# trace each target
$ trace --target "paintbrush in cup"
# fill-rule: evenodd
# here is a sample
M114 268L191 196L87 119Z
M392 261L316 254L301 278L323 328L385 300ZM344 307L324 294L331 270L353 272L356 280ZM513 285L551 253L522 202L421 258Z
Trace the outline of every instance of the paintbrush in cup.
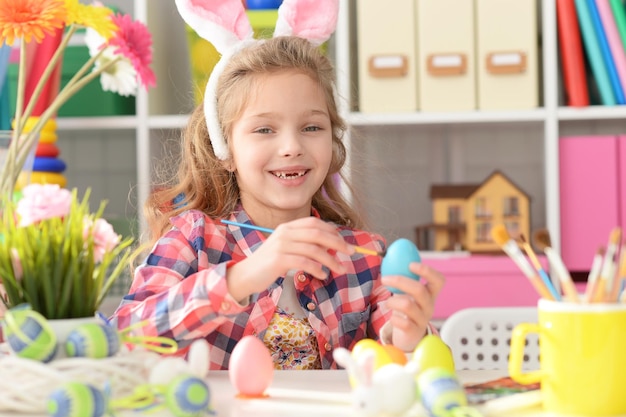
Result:
M591 302L599 284L598 279L600 272L602 268L603 261L606 250L604 246L600 246L596 251L593 258L589 274L588 275L587 282L583 299L585 303Z
M522 247L526 253L532 264L541 278L544 284L548 289L552 295L555 300L561 301L561 297L559 292L547 273L543 268L530 244L528 243L523 234L520 234L519 239Z
M275 231L272 229L263 227L250 224L244 223L235 222L227 220L221 220L221 223L229 225L237 226L241 228L245 228L271 234ZM379 252L374 250L359 246L354 246L355 252L367 255L377 256L384 257L387 251Z
M538 229L533 234L532 239L534 246L535 246L546 255L552 269L559 280L567 301L578 303L581 301L580 300L578 292L571 276L559 254L551 247L551 242L550 235L547 229Z
M619 301L619 295L622 290L623 284L626 280L626 238L623 239L620 251L620 258L618 272L612 286L609 298L609 301L615 302Z
M614 227L610 234L609 240L598 279L598 286L592 294L591 302L603 302L607 300L610 295L610 291L613 285L614 277L615 273L616 257L619 246L621 235L621 227Z
M491 234L493 239L514 262L529 280L541 297L550 300L554 300L554 298L538 274L523 254L516 241L511 238L504 225L497 225L491 228Z

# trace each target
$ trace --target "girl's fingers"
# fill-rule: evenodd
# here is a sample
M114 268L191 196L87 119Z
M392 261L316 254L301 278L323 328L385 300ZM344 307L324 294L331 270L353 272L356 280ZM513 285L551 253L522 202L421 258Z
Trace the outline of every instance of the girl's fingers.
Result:
M335 228L328 230L324 230L317 228L285 228L279 233L275 232L270 238L279 239L284 242L298 242L307 243L335 251L350 255L354 252L353 246L347 243L339 234Z
M429 266L424 264L414 262L409 265L410 270L415 273L419 275L426 281L425 285L433 297L437 296L443 288L445 284L445 278L440 272L435 270Z

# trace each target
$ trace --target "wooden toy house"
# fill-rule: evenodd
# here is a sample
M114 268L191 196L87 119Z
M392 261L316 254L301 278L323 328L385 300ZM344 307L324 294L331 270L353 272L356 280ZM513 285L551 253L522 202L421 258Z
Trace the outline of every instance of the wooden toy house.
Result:
M490 231L493 225L505 224L512 238L516 238L522 233L528 239L530 230L530 198L525 192L501 172L496 170L480 184L454 184L432 185L430 195L432 203L433 223L416 226L416 244L421 250L428 249L438 251L463 250L475 253L500 253L502 249L492 240Z

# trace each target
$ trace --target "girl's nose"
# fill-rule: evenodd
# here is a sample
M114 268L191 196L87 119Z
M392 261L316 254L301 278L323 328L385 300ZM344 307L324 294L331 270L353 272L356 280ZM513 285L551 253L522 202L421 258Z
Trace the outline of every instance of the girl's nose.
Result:
M298 156L303 154L304 150L301 135L297 132L284 132L280 137L279 154L283 156Z

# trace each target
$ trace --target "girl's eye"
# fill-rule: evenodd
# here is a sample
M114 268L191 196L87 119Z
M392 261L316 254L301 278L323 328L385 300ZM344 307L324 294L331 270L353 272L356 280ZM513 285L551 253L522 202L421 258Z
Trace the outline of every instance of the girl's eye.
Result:
M304 130L308 132L312 132L321 130L322 129L318 126L309 126L304 129Z
M268 134L272 132L270 128L260 128L255 130L255 133L266 134Z

